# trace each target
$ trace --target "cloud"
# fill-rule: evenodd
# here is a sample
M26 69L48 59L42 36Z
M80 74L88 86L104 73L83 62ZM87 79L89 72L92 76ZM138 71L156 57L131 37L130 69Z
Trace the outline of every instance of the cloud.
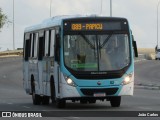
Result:
M155 6L156 7L158 3L158 0L134 0L133 3L137 4L135 5L143 6L144 9L144 7L147 8L152 8L150 7Z
M66 0L56 0L55 2L56 4L53 3L52 8L53 6L53 15L66 15L81 14L93 14L98 13L97 10L97 2L98 4L99 0L83 0L79 1L73 0L69 0L69 2ZM60 7L57 7L58 6Z
M137 39L141 39L145 37L146 35L146 31L145 33L144 29L137 25L133 25L132 27L132 29L133 27L132 32L135 37L135 40L140 41Z

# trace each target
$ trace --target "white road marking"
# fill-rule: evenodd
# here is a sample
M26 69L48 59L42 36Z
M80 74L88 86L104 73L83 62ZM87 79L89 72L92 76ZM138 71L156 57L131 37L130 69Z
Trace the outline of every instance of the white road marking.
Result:
M44 111L51 111L49 110L41 110Z
M143 110L153 110L151 108L145 107L137 107Z
M135 63L138 62L146 60L147 59L143 59L139 60L134 60Z
M14 104L12 103L6 103L9 104Z
M81 119L78 117L71 117L74 119Z
M30 108L31 107L25 106L22 107L26 108Z
M75 117L69 116L71 117L66 117L68 118L64 117L64 119L69 120L70 120L74 119L72 120L77 119L81 119L79 117Z

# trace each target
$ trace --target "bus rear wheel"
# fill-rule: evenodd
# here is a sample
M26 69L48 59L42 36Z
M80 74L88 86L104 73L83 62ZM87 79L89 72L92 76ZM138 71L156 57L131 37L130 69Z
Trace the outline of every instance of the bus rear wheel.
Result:
M65 108L66 104L66 100L60 99L56 99L55 103L56 101L56 107L59 108Z
M32 89L32 96L33 104L36 105L40 105L41 103L41 96L36 94L35 95L35 91L36 90Z
M112 107L120 107L121 101L121 97L119 96L117 97L112 97L110 98L110 102Z

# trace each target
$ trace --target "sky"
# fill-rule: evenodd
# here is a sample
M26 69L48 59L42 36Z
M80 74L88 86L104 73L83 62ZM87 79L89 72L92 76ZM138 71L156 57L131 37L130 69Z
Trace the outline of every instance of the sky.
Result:
M41 23L44 20L49 18L50 16L50 1L52 1L51 3L52 13L51 11L52 17L60 15L72 15L79 14L86 15L95 14L105 16L110 16L110 0L102 0L102 10L101 7L101 0L14 0L15 10L14 8L15 38L15 48L22 48L23 46L23 42L24 30L26 27ZM112 16L115 17L123 17L128 19L132 32L137 43L138 48L155 48L155 47L157 43L157 8L158 0L112 0ZM8 17L8 18L12 23L10 23L6 25L1 29L0 36L0 51L11 50L13 49L13 14L13 0L0 0L0 8L2 8L4 14L5 13ZM159 21L158 19L159 26L158 26L160 32L160 5L159 6ZM160 38L160 33L159 31L158 37L159 35L159 40ZM159 41L159 47L160 45L160 40Z

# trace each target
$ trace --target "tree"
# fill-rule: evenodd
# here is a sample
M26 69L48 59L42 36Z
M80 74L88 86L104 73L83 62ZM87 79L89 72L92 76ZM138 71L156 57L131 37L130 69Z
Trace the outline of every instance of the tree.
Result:
M4 14L3 13L2 9L0 7L0 29L7 23L9 22L7 16Z

